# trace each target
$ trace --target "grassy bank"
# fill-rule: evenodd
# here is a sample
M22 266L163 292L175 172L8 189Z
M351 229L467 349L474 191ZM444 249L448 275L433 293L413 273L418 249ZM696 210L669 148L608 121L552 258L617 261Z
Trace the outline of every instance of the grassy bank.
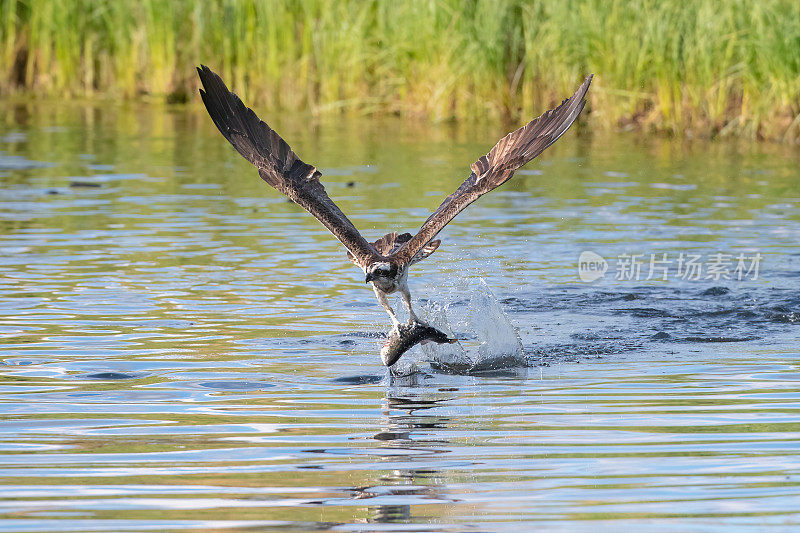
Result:
M128 98L147 95L179 101L194 97L196 84L193 66L202 62L217 70L247 101L266 107L327 111L392 112L441 119L480 116L529 117L571 92L587 72L595 72L590 121L595 127L634 127L694 135L735 135L757 138L800 140L800 3L795 0L536 0L429 0L425 1L301 0L0 0L0 91L50 95L98 94Z

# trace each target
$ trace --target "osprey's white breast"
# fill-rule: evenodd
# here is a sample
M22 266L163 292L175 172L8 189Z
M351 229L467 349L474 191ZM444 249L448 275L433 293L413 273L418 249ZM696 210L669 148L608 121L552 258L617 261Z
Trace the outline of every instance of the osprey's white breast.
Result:
M373 285L377 288L383 292L390 294L396 291L398 287L396 281L388 278L379 277L372 280Z

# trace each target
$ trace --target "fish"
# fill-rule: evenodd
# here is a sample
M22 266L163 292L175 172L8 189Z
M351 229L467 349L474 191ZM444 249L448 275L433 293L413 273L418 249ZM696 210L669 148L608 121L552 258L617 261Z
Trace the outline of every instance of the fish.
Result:
M439 344L451 344L459 341L453 338L449 338L447 334L429 325L419 322L405 325L399 325L390 331L380 353L382 361L386 367L391 367L406 352L414 346L420 343L429 342L435 342Z

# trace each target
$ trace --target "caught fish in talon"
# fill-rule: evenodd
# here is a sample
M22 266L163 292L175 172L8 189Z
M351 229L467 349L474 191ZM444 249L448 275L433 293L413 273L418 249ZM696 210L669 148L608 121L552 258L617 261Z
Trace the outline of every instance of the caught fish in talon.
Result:
M391 367L406 352L417 344L423 344L429 342L433 342L439 344L451 344L459 342L454 338L449 338L447 334L433 327L418 321L410 324L402 325L398 325L390 330L380 353L382 361L386 367Z
M423 224L416 234L391 232L373 242L368 242L328 195L320 181L321 173L317 168L302 161L283 139L227 88L221 78L204 65L197 70L203 87L200 93L207 110L217 128L242 156L256 166L262 179L319 220L346 247L348 259L364 271L365 283L370 283L378 301L388 313L394 326L381 353L383 363L390 367L407 350L422 341L455 342L440 331L419 322L413 310L407 280L409 267L433 254L442 242L435 236L460 212L477 199L508 181L520 167L534 159L563 135L583 110L592 75L588 75L572 97L502 138L489 152L470 165L471 173L455 192L446 198L437 209ZM409 325L401 326L386 296L399 292L409 313Z

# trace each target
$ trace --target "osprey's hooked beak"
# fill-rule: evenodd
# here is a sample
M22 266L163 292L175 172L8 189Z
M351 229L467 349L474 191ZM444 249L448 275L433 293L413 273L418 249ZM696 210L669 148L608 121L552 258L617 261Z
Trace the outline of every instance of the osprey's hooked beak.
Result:
M368 283L374 279L373 273L369 272L371 273L366 273L365 282L366 283Z

